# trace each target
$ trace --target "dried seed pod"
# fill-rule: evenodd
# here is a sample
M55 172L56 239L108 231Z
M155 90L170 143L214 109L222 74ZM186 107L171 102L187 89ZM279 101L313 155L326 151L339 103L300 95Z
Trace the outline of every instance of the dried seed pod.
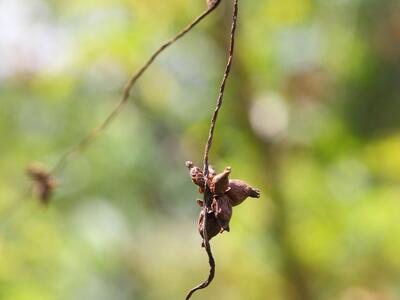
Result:
M260 197L260 193L259 189L253 188L243 181L238 179L231 179L229 181L229 185L230 189L231 190L227 191L227 195L231 201L232 206L234 206L238 205L244 201L247 197L258 198Z
M199 186L199 192L202 193L204 192L204 186L205 184L204 179L204 175L202 171L199 167L195 166L192 161L186 161L185 163L186 167L188 167L192 182L198 186Z
M219 223L222 228L221 232L225 230L229 232L230 230L229 223L232 216L232 205L228 196L227 195L223 195L221 196L216 196L213 198L213 202L211 207L213 212Z
M209 9L217 5L218 3L219 5L220 0L207 0L206 3L207 1L207 6Z
M209 215L208 216L206 224L206 230L208 238L208 240L210 240L215 236L222 231L222 228L218 220L212 212L211 212L207 214ZM198 230L201 236L204 238L203 234L204 222L204 210L201 210L200 213L198 221ZM202 246L204 247L204 245L202 242Z
M204 193L204 174L202 170L198 167L194 165L195 164L191 161L186 161L185 164L187 168L188 166L190 177L191 175L192 182L198 186L199 186L199 191L200 193ZM216 173L212 166L209 166L209 171L208 178L211 180L216 174Z
M204 211L207 211L207 219L206 230L209 239L224 231L230 231L230 227L229 225L233 211L233 207L243 202L247 197L260 198L260 191L250 186L244 181L237 179L230 180L229 176L231 172L231 167L226 167L222 173L217 174L212 166L209 166L209 173L207 183L212 194L212 201L211 206L201 210L198 222L198 229L201 236L203 237L204 220ZM184 164L189 168L191 177L193 182L200 187L200 192L204 193L204 175L201 169L195 166L192 161L188 161ZM200 207L204 208L204 200L199 199L195 201Z
M222 195L227 192L230 188L229 187L229 175L231 172L231 167L226 167L223 172L213 177L210 183L210 188L211 192L215 195Z
M41 203L47 205L50 199L52 193L56 185L55 179L51 178L49 173L44 167L37 165L30 165L27 170L29 176L33 179L34 183L33 189L36 196L37 196Z

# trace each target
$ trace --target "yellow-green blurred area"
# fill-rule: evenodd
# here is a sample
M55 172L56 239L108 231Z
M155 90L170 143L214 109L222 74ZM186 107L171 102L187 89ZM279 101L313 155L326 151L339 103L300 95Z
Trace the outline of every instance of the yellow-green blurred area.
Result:
M222 0L221 6L190 33L162 54L139 81L126 108L107 131L84 152L75 157L57 177L58 187L49 206L45 208L31 196L31 183L25 173L26 166L37 161L51 168L60 156L102 121L115 106L128 79L162 42L171 37L205 9L205 1L160 0L68 0L1 0L0 5L0 300L118 300L183 299L188 290L208 275L208 263L197 229L198 207L195 200L201 197L188 175L184 162L189 159L201 166L210 120L226 60L232 1ZM249 199L234 209L230 232L219 235L211 241L217 265L215 280L208 288L195 294L192 299L261 300L400 300L400 3L396 0L242 0L240 4L236 54L210 157L212 163L220 172L227 164L232 167L231 178L239 178L262 190L261 199Z

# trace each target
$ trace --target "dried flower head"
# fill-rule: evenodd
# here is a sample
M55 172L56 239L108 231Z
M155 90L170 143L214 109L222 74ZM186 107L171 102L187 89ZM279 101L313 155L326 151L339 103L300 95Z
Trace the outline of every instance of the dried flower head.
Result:
M201 210L199 218L198 227L201 236L203 236L202 232L204 225L204 211L207 211L208 215L206 227L207 233L209 239L224 231L230 231L230 227L229 225L233 211L233 207L243 202L247 197L258 198L260 197L260 190L253 188L243 181L238 179L228 179L231 172L231 167L226 167L222 173L216 174L215 170L210 165L207 184L210 189L212 200L211 207L207 207ZM190 171L190 175L193 182L200 187L200 192L204 193L204 175L202 170L194 165L192 161L187 161L186 164ZM204 200L196 200L197 204L201 207L204 208Z
M56 184L55 180L51 177L48 171L43 167L37 164L35 164L28 167L27 170L28 175L32 178L34 184L33 189L34 193L41 203L46 205L48 204Z

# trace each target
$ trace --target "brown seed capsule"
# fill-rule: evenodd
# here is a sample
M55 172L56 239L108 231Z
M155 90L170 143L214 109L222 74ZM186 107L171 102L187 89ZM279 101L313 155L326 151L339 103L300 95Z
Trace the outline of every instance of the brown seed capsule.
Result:
M188 167L192 182L198 186L199 186L199 192L202 193L204 192L204 184L205 186L204 179L204 175L202 171L199 167L195 166L192 161L186 161L185 163L186 167Z
M222 231L222 228L218 220L212 212L211 211L208 215L206 225L206 229L208 240L210 240L215 236ZM204 222L204 212L205 211L201 210L198 221L198 230L201 236L204 238L203 234ZM202 246L204 247L204 245L202 242Z
M186 161L185 164L187 168L188 166L190 177L191 175L192 182L199 186L199 191L200 193L204 193L204 174L202 170L198 167L194 165L195 164L191 161ZM208 178L211 180L216 174L216 173L212 166L209 166L209 173Z
M33 165L28 167L27 171L29 176L33 179L34 183L33 190L34 188L34 194L37 196L41 203L47 205L51 197L51 195L56 185L56 181L52 178L47 170L41 166L37 165Z
M232 216L232 205L228 196L224 195L220 196L215 196L211 207L213 212L219 223L222 228L221 232L225 230L229 232L230 230L229 223Z
M247 197L258 198L260 197L260 193L259 189L253 188L243 181L238 179L232 179L230 180L229 181L229 185L230 189L226 194L229 198L231 202L232 206L234 206L238 205L244 201Z
M204 210L207 212L206 232L209 240L218 234L224 231L230 231L230 227L229 225L233 211L233 207L243 202L247 197L260 198L260 191L250 186L244 181L237 179L230 180L229 176L231 172L231 167L226 167L222 173L218 174L215 171L212 166L209 166L209 173L207 179L210 194L205 195L208 197L212 197L211 207L204 208L204 200L198 200L196 201L199 206L203 208L200 213L198 221L198 229L201 236L203 237L204 222L205 216ZM200 187L200 192L204 193L204 175L201 169L195 166L192 161L187 161L185 165L189 168L192 181Z
M207 6L209 9L218 4L219 4L220 0L207 0Z
M227 192L230 188L229 187L229 175L231 172L231 167L226 167L223 172L213 177L210 183L210 188L211 192L215 195L222 195Z

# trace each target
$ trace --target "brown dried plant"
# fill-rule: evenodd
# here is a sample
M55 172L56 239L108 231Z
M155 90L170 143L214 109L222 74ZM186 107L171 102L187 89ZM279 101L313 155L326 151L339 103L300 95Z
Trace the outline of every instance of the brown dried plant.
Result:
M207 232L209 240L216 235L225 231L230 231L229 223L232 216L233 207L240 204L249 197L254 198L260 198L260 191L257 189L252 187L244 181L239 179L229 179L229 175L231 172L231 167L226 167L222 173L208 176L207 185L212 195L212 200L211 207L206 210L212 223L207 225ZM189 173L193 182L201 188L200 193L204 193L204 188L200 185L204 180L204 176L202 181L193 181L193 174L196 170L196 176L204 173L190 161L185 163L189 169ZM204 236L202 232L204 228L204 212L202 209L200 213L198 227L201 235ZM204 206L204 200L197 200L197 202L200 207ZM212 187L221 187L221 189L216 189Z
M51 177L49 172L42 166L37 164L33 164L27 168L28 175L32 178L33 182L33 193L39 200L42 204L47 205L49 202L53 191L56 185L55 179Z
M215 274L215 260L213 256L209 240L216 235L218 228L220 233L223 229L222 225L229 230L229 223L232 212L230 203L223 199L218 199L222 194L216 195L212 193L211 186L213 186L214 191L221 192L226 185L226 179L231 170L225 170L225 174L220 176L223 180L221 184L217 183L210 184L209 155L214 136L214 133L219 112L222 106L226 83L229 76L232 64L234 52L238 12L238 0L234 0L232 18L232 23L230 35L230 42L228 52L228 62L227 62L220 87L215 109L212 116L209 134L204 153L203 165L204 187L199 190L205 192L202 203L198 201L202 206L199 219L199 230L203 238L202 244L204 247L208 256L210 269L207 279L190 290L186 296L186 300L190 299L193 294L198 290L206 288L213 281ZM208 0L207 3L213 6L213 1ZM196 179L195 184L199 183L201 186L202 182ZM212 210L218 209L216 212Z

